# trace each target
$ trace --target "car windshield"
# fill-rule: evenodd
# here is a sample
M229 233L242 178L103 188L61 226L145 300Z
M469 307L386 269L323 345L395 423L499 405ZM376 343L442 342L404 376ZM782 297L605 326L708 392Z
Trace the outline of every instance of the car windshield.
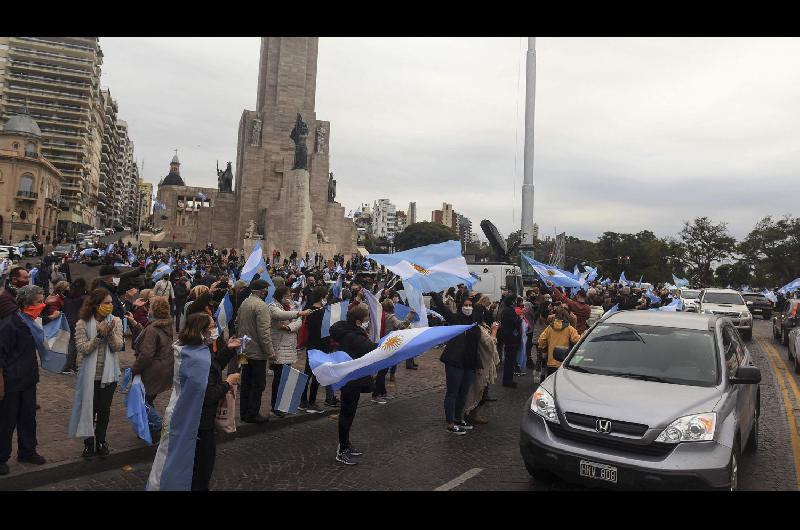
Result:
M56 252L57 251L70 251L72 247L70 246L72 245L59 245L55 247Z
M566 368L581 372L685 385L710 387L716 385L718 377L717 359L715 351L715 340L712 331L682 329L624 324L599 324L592 330L565 364Z
M744 294L743 297L746 301L765 301L766 299L763 295L757 294Z
M744 303L741 296L737 293L710 293L706 292L702 301L703 303L720 304L743 305Z
M699 291L693 291L683 290L685 291L681 291L681 297L685 299L695 299L699 298Z

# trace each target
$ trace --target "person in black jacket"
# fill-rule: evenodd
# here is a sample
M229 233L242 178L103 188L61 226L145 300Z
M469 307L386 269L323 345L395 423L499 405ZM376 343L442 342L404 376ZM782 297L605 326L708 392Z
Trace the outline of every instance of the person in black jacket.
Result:
M232 385L239 384L240 374L236 373L228 375L226 380L222 380L222 370L236 354L241 344L239 338L231 337L226 343L222 337L215 338L218 329L212 318L202 312L187 317L185 328L178 338L183 345L194 345L207 344L212 359L198 430L198 436L196 445L191 488L192 491L208 491L216 456L215 417L219 402L228 392ZM217 352L212 351L212 345Z
M503 301L504 306L500 315L500 327L498 331L498 338L502 339L504 353L503 374L503 379L502 383L504 387L517 388L517 383L513 379L518 352L522 342L521 331L521 317L517 314L515 309L517 294L510 293Z
M315 287L312 293L313 304L309 307L312 311L306 319L305 325L308 331L307 351L314 350L328 352L329 337L321 338L322 321L324 314L324 307L328 294L328 287L324 286ZM311 369L307 354L304 373L309 377L300 400L299 410L304 410L308 413L319 413L323 410L316 404L316 400L319 384ZM326 387L326 403L333 400L333 392L330 387Z
M373 386L372 376L367 376L348 382L341 390L341 402L338 422L339 438L336 460L346 465L356 465L357 463L352 457L364 454L352 447L349 438L349 434L356 412L360 394L372 392ZM355 305L348 310L347 320L335 323L330 329L330 338L338 343L338 349L348 354L351 358L356 359L362 357L376 348L377 344L371 341L367 335L366 330L369 324L369 314L367 309L360 305Z
M474 427L463 419L463 411L470 388L475 378L476 370L481 367L478 349L480 337L480 331L478 327L473 327L460 335L449 340L439 360L445 364L446 386L446 394L444 400L444 406L448 432L458 435L465 435L466 431ZM452 313L443 301L440 293L433 293L431 297L432 301L449 325L462 325L474 323L473 312L473 302L471 298L465 297L457 307L457 313Z

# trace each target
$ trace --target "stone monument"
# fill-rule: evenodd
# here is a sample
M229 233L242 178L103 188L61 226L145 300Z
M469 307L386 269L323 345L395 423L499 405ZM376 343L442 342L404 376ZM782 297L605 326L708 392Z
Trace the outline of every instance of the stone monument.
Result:
M231 162L228 162L226 170L224 172L219 170L218 161L217 163L218 185L218 191L222 193L232 193L233 191L232 187L233 179L233 175L231 166Z

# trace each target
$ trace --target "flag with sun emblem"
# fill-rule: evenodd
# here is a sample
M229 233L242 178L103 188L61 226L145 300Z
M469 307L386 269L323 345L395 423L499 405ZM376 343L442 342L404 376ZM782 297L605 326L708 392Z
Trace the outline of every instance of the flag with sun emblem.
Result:
M325 386L331 385L334 390L338 390L348 382L366 376L375 374L382 369L387 368L421 354L435 346L446 342L469 329L473 325L455 325L451 326L424 327L395 331L385 336L374 350L354 360L345 352L339 351L328 354L318 350L309 350L308 354L309 364L320 385Z
M562 287L581 287L581 283L576 279L570 276L572 274L557 268L537 261L524 254L520 254L530 265L543 281L551 281L554 285Z
M246 262L242 268L240 274L240 279L249 283L256 274L259 274L262 279L267 269L266 264L264 260L260 241L258 241L253 249Z
M429 245L391 254L370 254L369 258L384 266L402 278L404 286L411 285L422 293L442 291L459 284L465 284L471 288L477 281L470 273L465 260L461 253L461 243L457 241L447 241L442 243Z

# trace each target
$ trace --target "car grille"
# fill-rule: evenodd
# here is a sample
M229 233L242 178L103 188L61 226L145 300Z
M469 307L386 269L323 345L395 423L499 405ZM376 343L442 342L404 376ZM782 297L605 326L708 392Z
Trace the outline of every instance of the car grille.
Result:
M599 447L630 453L652 456L664 456L670 453L675 446L671 444L656 442L645 444L631 442L617 438L612 438L605 435L596 435L568 429L558 424L547 423L552 433L557 437Z
M713 314L718 315L738 318L741 314L738 312L717 311L713 311Z
M611 424L610 434L623 434L631 436L642 437L648 429L648 425L613 420L609 420ZM595 429L597 420L604 420L607 418L602 418L570 412L566 412L565 416L569 424L591 429Z

